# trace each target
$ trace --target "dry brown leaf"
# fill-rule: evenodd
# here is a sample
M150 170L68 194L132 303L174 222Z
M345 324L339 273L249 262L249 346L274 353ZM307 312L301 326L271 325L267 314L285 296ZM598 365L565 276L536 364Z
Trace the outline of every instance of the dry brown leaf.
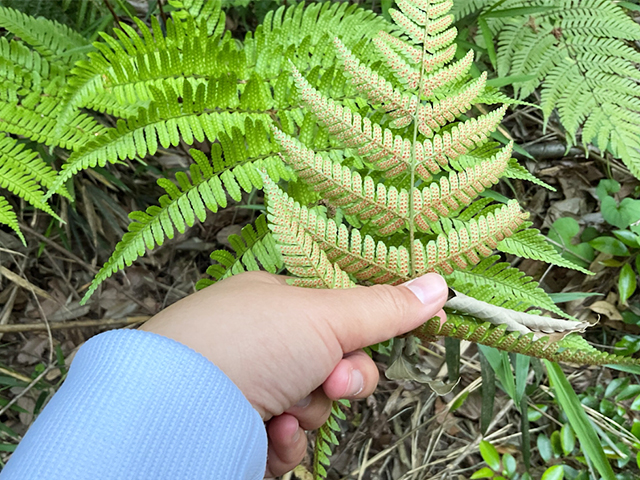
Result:
M613 320L618 320L622 321L623 319L620 313L613 304L603 300L595 302L587 308L597 313L604 315Z

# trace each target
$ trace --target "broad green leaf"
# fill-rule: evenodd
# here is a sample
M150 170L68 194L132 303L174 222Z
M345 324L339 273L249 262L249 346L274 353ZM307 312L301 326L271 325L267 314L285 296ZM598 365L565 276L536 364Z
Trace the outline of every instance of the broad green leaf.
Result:
M553 451L551 442L548 436L544 434L539 434L537 438L537 444L538 450L543 460L547 463L553 458Z
M609 179L602 179L596 188L596 194L598 198L602 201L606 198L613 194L617 193L621 189L620 183L615 180Z
M629 264L625 264L622 268L618 280L618 290L621 303L625 303L631 296L635 291L637 286L637 282L636 275L632 268Z
M469 394L469 391L466 391L466 392L456 399L455 401L450 408L449 412L453 412L455 411L463 405Z
M547 235L549 239L555 242L554 246L559 253L565 258L586 268L594 258L593 248L587 243L574 242L574 238L579 234L580 227L577 221L570 217L565 217L557 220L553 223Z
M567 416L572 427L580 442L582 450L591 461L594 466L604 480L615 480L615 476L611 467L606 457L599 439L576 394L558 364L545 360L545 363L551 384L554 388L556 396L556 400Z
M627 311L621 312L621 313L624 323L626 323L630 325L636 325L640 324L640 317L629 310L625 310Z
M640 410L640 396L633 401L630 407L631 410L636 411Z
M605 397L610 397L629 384L629 378L619 377L609 382L606 388L605 393L604 392Z
M589 245L596 250L609 254L616 256L628 256L629 254L628 248L619 240L613 237L602 236L590 241Z
M528 419L530 422L534 422L542 418L544 410L541 408L541 405L535 405L537 406L539 410L537 410L531 407L528 407L527 412Z
M636 336L632 335L624 335L621 340L615 343L615 354L625 356L631 355L640 350L640 338ZM628 367L634 367L633 365Z
M511 455L511 454L507 453L503 455L502 460L503 466L506 472L508 477L510 478L515 474L517 465L515 458Z
M614 230L612 232L616 238L617 238L629 247L634 248L640 248L640 244L639 243L640 237L636 234L628 230Z
M633 424L630 430L633 435L637 438L640 439L640 421L634 419Z
M497 451L494 446L490 443L483 440L479 444L480 453L483 459L492 470L496 471L496 472L500 470L500 457Z
M562 480L564 477L564 471L562 465L554 465L546 470L542 475L541 480Z
M619 205L613 197L608 194L617 193L621 187L617 182L610 180L602 180L597 187L596 192L601 201L601 212L604 218L608 223L621 229L625 229L630 225L640 219L640 201L628 197L621 200Z
M607 399L602 399L599 406L599 412L608 417L612 417L615 413L616 409L616 404L611 401Z
M576 441L575 434L573 430L569 424L564 424L561 429L561 443L563 451L566 456L570 455L573 451L575 447Z
M488 467L483 467L483 468L479 470L472 474L470 478L471 480L478 479L491 478L494 476L494 472Z
M623 389L615 398L616 402L619 402L627 400L639 394L640 394L640 385L629 385Z

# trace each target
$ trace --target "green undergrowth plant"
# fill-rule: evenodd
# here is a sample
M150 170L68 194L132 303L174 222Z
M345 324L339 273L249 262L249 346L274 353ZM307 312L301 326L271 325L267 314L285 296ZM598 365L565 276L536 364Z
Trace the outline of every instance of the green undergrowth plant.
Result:
M518 98L524 99L539 88L541 106L546 122L555 111L565 131L569 145L580 142L586 145L592 143L603 152L609 151L623 162L636 177L640 178L640 87L638 87L640 54L634 44L640 37L640 27L626 11L625 6L635 7L629 3L610 0L473 0L464 2L456 2L455 15L466 25L477 23L478 29L476 40L485 47L490 61L497 72L501 85L512 85Z
M52 134L56 121L56 111L61 99L64 86L74 62L83 55L72 52L90 44L83 36L64 25L41 18L33 18L15 10L0 7L0 26L11 34L0 37L0 187L14 194L32 207L43 211L59 219L46 199L44 193L56 183L56 174L34 147L34 142L50 147L59 146L71 148L84 142L103 129L95 120L85 115L80 115L56 136ZM0 196L0 223L7 225L24 241L16 213L7 198ZM71 196L63 186L59 193L67 198Z

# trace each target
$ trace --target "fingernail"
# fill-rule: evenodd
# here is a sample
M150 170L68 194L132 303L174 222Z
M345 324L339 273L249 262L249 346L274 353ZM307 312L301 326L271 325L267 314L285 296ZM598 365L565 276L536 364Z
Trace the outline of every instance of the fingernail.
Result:
M362 373L358 370L354 368L351 373L349 386L347 396L355 396L359 394L364 388L364 379Z
M292 444L293 443L297 443L300 438L301 433L300 428L297 428L291 439Z
M444 278L437 274L433 273L430 273L404 283L403 285L413 292L416 297L425 305L430 305L438 301L445 300L447 296L446 294L448 287Z
M302 408L306 408L311 402L311 395L308 395L295 404L295 407Z

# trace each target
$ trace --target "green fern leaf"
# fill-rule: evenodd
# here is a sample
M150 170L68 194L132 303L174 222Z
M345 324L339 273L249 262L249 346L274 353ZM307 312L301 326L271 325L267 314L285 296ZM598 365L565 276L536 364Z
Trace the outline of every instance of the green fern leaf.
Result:
M327 472L325 466L328 466L330 462L328 457L332 455L332 446L339 444L335 433L341 431L336 419L346 420L346 417L341 408L350 408L350 401L344 400L333 401L331 413L325 424L318 429L315 439L313 470L313 480L321 480L327 478Z
M241 200L237 179L241 176L250 181L245 191L249 192L254 188L262 188L262 178L252 173L264 168L272 178L279 179L281 175L286 179L290 178L280 159L276 157L255 160L240 164L225 166L222 159L222 150L214 145L210 162L201 151L192 149L190 152L195 162L190 169L190 177L183 172L178 172L176 176L179 186L166 179L159 179L158 184L168 192L160 198L160 205L147 208L146 212L137 211L130 214L132 222L122 239L117 245L114 252L95 277L83 300L83 304L94 293L98 286L113 274L132 264L136 259L145 254L146 249L153 250L156 245L162 246L166 238L173 239L176 230L181 234L197 220L204 222L208 210L215 213L219 207L227 207L227 192L236 201Z
M562 267L576 270L589 275L593 274L589 270L585 269L562 257L558 253L540 232L536 229L528 228L531 224L529 223L524 225L526 228L499 242L497 247L500 251L516 255L524 258L528 258L541 261Z
M232 254L226 250L217 250L211 253L210 258L218 263L209 267L206 272L213 280L205 278L198 281L195 288L199 290L227 277L247 271L255 271L263 269L271 273L276 273L283 265L281 257L267 223L264 215L260 215L255 222L255 228L251 225L244 226L240 235L230 235L228 240L234 253Z
M56 133L58 100L54 98L38 97L36 105L24 100L20 103L0 101L0 131L12 134L24 136L34 141L50 146L57 146L70 149L78 149L102 135L107 130L89 115L83 114L76 116L60 133ZM26 100L32 100L32 96Z
M573 320L577 320L559 309L551 299L530 276L526 276L520 269L510 267L508 263L498 262L499 256L492 256L483 260L473 268L455 271L446 277L448 284L456 290L483 301L514 310L523 311L532 307L545 309L558 315Z
M155 154L159 146L166 148L177 145L182 141L189 144L206 139L213 142L221 138L223 132L233 138L242 136L234 134L234 128L244 135L245 123L252 119L269 123L268 114L257 114L237 113L223 111L209 113L204 108L203 102L209 105L217 105L216 97L220 95L215 88L215 81L206 87L202 84L194 91L186 81L181 96L168 84L164 85L164 89L150 87L154 94L154 100L147 109L140 109L138 116L127 120L119 120L117 127L111 129L71 155L52 190L54 192L70 178L81 170L97 166L102 166L125 159L133 159ZM237 154L246 156L246 148L235 149Z
M5 197L0 196L0 224L6 225L14 231L18 236L24 245L26 246L26 240L23 235L19 227L17 216Z
M498 39L498 73L502 76L527 77L531 79L515 83L514 87L520 98L525 98L541 85L541 105L547 121L555 109L567 134L569 144L577 143L581 132L582 144L593 143L602 151L609 150L623 161L634 175L640 178L640 132L637 128L640 118L640 88L637 84L640 79L637 65L640 61L640 54L628 45L628 41L635 41L640 38L640 26L615 2L607 0L567 0L559 3L548 0L536 0L532 2L518 1L510 2L509 8L528 7L537 9L539 13L508 18L490 15L491 30ZM474 1L474 9L496 9L493 13L499 13L500 1Z
M58 220L61 220L44 200L44 195L37 183L38 179L43 180L47 183L52 183L54 175L50 169L38 158L36 153L24 148L24 145L17 145L15 140L6 137L0 141L0 187L7 189L33 206L49 214Z
M55 62L71 64L78 58L78 54L62 55L69 51L87 46L89 42L81 35L68 27L57 22L40 17L34 18L10 8L0 7L0 26L30 45L41 55Z

